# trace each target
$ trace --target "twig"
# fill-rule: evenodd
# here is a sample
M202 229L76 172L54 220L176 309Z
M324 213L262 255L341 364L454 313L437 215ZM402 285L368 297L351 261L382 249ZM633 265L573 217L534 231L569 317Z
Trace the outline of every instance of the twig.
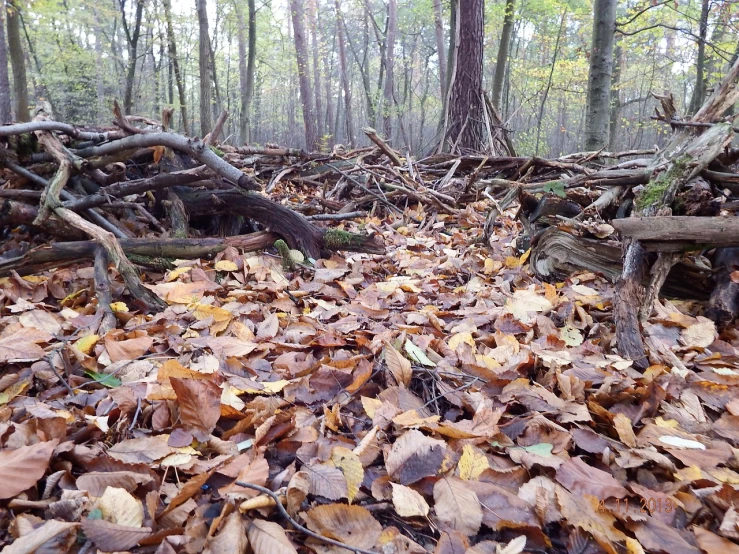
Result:
M258 485L241 481L237 481L234 483L238 486L251 489L267 495L273 499L278 510L283 517L289 521L291 525L303 533L309 536L328 544L349 550L358 554L377 554L377 552L363 549L319 534L314 532L300 524L293 518L289 514L282 504L278 495L269 489Z
M385 199L380 195L370 190L361 183L346 172L340 169L332 164L326 164L331 168L345 177L350 181L356 186L361 189L366 193L377 198L381 202L389 207L401 215L403 215L404 212L396 206Z
M364 217L368 214L363 211L352 211L354 212L331 214L319 214L305 217L307 219L313 221L336 221L352 219L360 217Z
M136 424L139 415L141 411L141 399L139 396L137 399L137 407L129 427L129 431L132 431Z
M74 391L67 381L61 376L55 367L53 362L51 358L51 353L45 357L52 371L59 380L72 396L76 395ZM54 351L57 355L61 356L59 349L55 349Z

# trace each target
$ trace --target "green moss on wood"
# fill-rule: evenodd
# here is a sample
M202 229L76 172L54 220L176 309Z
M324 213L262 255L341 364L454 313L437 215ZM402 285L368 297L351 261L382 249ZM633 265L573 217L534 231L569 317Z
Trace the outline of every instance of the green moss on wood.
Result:
M635 205L638 211L641 212L650 207L662 203L667 192L675 181L683 180L686 168L691 158L688 156L681 156L672 161L670 168L659 175L648 183L636 199Z
M330 250L334 251L339 250L344 250L361 246L364 239L361 235L357 235L349 232L337 229L329 229L325 231L323 238L325 247Z
M282 264L283 270L287 271L291 271L295 268L295 263L291 256L290 249L286 242L282 239L278 239L274 244L275 247L280 255L282 259Z

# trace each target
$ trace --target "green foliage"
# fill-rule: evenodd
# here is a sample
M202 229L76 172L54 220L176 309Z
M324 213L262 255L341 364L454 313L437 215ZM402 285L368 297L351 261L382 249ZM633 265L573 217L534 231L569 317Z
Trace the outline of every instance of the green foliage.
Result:
M555 182L546 183L543 187L544 192L551 193L563 198L567 197L564 184L562 181L553 181Z

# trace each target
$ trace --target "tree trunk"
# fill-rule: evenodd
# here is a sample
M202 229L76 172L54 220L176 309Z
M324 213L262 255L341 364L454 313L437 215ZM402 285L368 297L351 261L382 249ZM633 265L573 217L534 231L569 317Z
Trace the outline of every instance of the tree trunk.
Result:
M615 46L614 53L614 64L611 82L611 103L609 123L609 132L608 149L612 152L616 151L621 114L621 107L622 109L620 90L620 81L623 62L623 50L620 39Z
M689 110L690 114L695 114L703 104L705 97L706 89L705 74L706 56L705 51L708 23L708 19L710 4L709 0L702 0L701 14L699 24L699 30L698 49L696 67L696 79L690 104Z
M234 5L238 21L238 41L241 108L239 122L239 138L241 143L250 143L249 130L249 109L247 65L247 48L246 25L243 15L241 4L235 0Z
M164 10L167 28L168 48L171 64L173 69L178 92L183 128L186 135L190 135L188 120L186 105L187 105L183 81L177 57L176 44L171 15L171 0L163 0Z
M321 98L321 85L319 59L319 43L317 17L318 7L318 0L309 0L308 5L308 20L310 25L313 67L313 88L315 92L315 110L317 125L317 132L320 139L324 132L323 117L323 108Z
M210 58L210 42L208 30L208 23L206 7L206 0L196 0L196 4L199 29L199 66L200 88L200 132L203 138L211 131L212 124L211 113L211 100L212 96L211 83Z
M458 20L457 24L459 40L454 62L454 72L451 78L449 102L446 108L446 127L443 137L443 149L453 151L458 149L478 152L484 150L485 144L483 131L484 123L482 86L484 11L484 0L453 0L456 6Z
M20 122L25 122L30 120L29 109L29 104L25 63L20 34L20 17L18 0L8 0L7 21L7 31L8 47L10 56L13 75L13 82L15 105L15 119Z
M588 85L585 125L585 150L597 150L606 146L608 142L608 138L610 107L610 93L613 62L613 55L615 32L616 8L616 0L594 0L594 19Z
M4 5L0 4L0 124L8 123L12 122L12 110L10 86L8 71L8 55L5 34L5 15L6 11Z
M290 7L293 25L295 47L298 71L299 84L305 131L306 150L311 151L316 151L318 140L314 107L313 93L309 77L309 67L304 26L304 0L290 0Z
M439 63L439 74L441 98L444 98L446 93L447 77L447 59L445 47L442 9L440 0L433 0L434 16L437 51Z
M384 95L384 133L387 140L392 140L392 115L395 110L394 103L394 57L395 53L394 49L397 24L397 0L389 0L385 55L385 61L386 73L383 97Z
M497 57L492 89L492 103L495 108L499 110L502 96L503 86L507 69L511 38L515 19L515 0L507 0L506 4L504 20Z
M133 32L132 33L127 23L125 11L125 2L121 1L120 5L122 25L126 34L128 45L128 62L124 98L124 113L127 115L131 114L133 105L133 92L137 60L138 41L139 41L142 17L145 0L138 0L136 6L135 19Z
M343 18L341 13L340 0L335 0L337 33L339 49L339 61L340 75L344 96L345 117L347 138L351 148L356 147L356 138L354 132L354 128L350 82L348 77L346 55L346 49L344 37L344 25Z

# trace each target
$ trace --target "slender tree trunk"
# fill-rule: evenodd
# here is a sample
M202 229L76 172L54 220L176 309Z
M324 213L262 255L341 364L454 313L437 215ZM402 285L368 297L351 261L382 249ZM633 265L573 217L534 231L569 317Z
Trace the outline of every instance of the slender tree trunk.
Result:
M397 0L389 0L385 55L385 63L386 73L384 91L384 133L387 140L392 139L392 115L395 110L394 101L394 71L395 39L397 24Z
M168 43L168 49L170 60L174 74L178 92L183 128L185 134L190 135L187 111L187 104L185 90L177 56L176 44L171 15L171 0L163 0L164 11L166 20Z
M710 0L702 0L701 14L699 24L699 30L698 49L696 67L696 79L690 104L689 111L692 114L696 113L704 103L706 91L705 66L706 66L706 53L705 49L706 43L708 24L708 19L710 4Z
M247 0L248 8L248 49L247 68L246 91L246 109L249 119L247 131L249 140L252 141L251 130L251 115L252 101L254 93L256 53L256 15L255 0Z
M249 143L249 105L247 91L247 48L246 25L243 15L241 3L237 0L233 2L238 20L238 39L239 61L240 90L241 108L239 121L240 127L240 131L239 135L241 143Z
M298 71L299 84L303 113L306 147L307 151L316 151L318 140L313 95L309 74L309 67L304 26L305 11L304 0L290 0L290 7L293 25L295 47Z
M317 125L317 130L319 137L323 135L324 131L323 126L323 107L321 97L321 84L319 58L319 42L317 18L318 6L318 0L308 0L308 19L310 27L313 67L313 89L315 92L315 105Z
M613 60L616 12L617 0L594 0L594 17L593 28L585 122L585 150L595 150L607 146L608 138L610 107L610 94Z
M445 97L447 81L447 61L444 37L443 21L443 17L441 5L441 0L433 0L434 17L437 53L439 64L439 74L441 98Z
M28 92L27 87L27 80L25 63L20 34L20 23L19 0L8 0L7 21L7 32L8 46L13 74L13 82L15 105L15 119L20 122L30 121Z
M341 11L340 0L335 0L337 33L339 49L339 65L340 75L344 96L344 103L347 138L351 148L356 147L356 138L354 132L354 128L352 108L351 88L347 70L346 50L344 36L344 24Z
M212 96L210 63L210 42L208 30L208 23L206 7L206 0L196 0L196 4L199 29L199 66L200 88L200 132L204 138L211 130L212 125L211 114L211 102Z
M495 108L500 110L503 87L507 70L511 39L515 18L515 0L507 0L505 10L504 22L501 34L499 50L498 51L492 89L492 103Z
M617 145L621 115L621 107L620 84L621 72L623 64L623 50L620 39L618 40L614 50L614 66L611 83L611 107L609 125L609 134L608 149L612 152L617 149Z
M446 130L443 136L443 149L447 150L451 145L451 150L461 149L478 152L485 148L483 103L482 86L484 23L484 0L453 0L457 5L458 16L459 41L450 90L449 102L447 106Z
M5 16L6 10L3 2L0 0L0 123L8 123L12 122L12 109L10 85L8 70L8 55L5 34Z
M126 75L126 80L124 98L124 114L131 114L133 106L133 92L137 62L138 44L140 36L141 22L145 0L138 0L136 6L134 27L132 32L127 23L125 11L125 1L121 1L120 5L121 13L121 18L128 44L128 65Z

